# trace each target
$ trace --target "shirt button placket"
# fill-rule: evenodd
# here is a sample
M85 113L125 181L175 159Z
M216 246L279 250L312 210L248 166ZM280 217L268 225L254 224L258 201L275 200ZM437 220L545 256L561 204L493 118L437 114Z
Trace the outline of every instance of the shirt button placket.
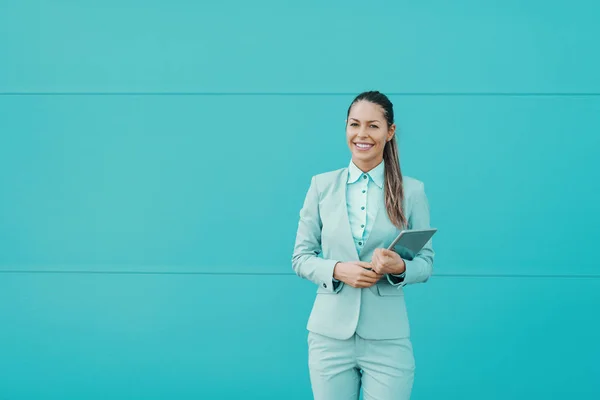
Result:
M365 205L361 206L361 210L364 211L366 210L366 195L367 191L368 185L367 175L365 173L363 176L364 186L363 184L362 194L365 195L363 202ZM364 233L366 221L366 211L362 216L363 223L359 226L361 226L361 236L364 236ZM358 242L359 247L360 246L364 245L362 240Z

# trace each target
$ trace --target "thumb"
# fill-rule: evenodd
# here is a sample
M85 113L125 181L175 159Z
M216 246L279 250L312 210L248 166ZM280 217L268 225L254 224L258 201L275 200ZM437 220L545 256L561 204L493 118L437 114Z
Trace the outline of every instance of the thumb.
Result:
M385 256L389 257L394 255L395 253L394 251L386 249L381 249L382 254Z

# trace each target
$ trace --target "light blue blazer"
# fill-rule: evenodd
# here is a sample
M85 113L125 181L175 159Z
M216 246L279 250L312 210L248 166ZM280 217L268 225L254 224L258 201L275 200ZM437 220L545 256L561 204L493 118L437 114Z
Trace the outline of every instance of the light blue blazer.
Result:
M370 262L375 248L387 248L400 231L389 220L384 204L379 208L370 234L359 255L356 248L351 231L346 204L346 185L348 177L348 167L313 176L300 215L291 266L297 275L318 285L316 296L307 326L307 330L336 339L348 339L355 333L366 339L388 339L410 337L410 329L404 297L404 286L427 281L432 273L434 254L431 240L414 256L406 253L400 248L395 249L406 262L406 275L402 283L395 286L385 277L369 288L355 288L342 282L334 289L332 281L335 263L360 260ZM422 181L404 175L403 180L404 195L403 208L408 221L408 229L423 229L430 228L429 206Z

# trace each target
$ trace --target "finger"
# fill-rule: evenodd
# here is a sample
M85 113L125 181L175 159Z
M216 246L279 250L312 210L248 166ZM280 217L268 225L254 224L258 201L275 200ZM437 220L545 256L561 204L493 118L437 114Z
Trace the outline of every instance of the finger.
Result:
M362 280L356 283L360 286L365 287L366 287L374 285L378 280L376 279L371 279L369 280Z
M362 281L364 280L357 279L352 285L353 287L360 288L364 287L369 283L366 281Z
M369 284L373 282L373 278L363 277L359 278L358 277L356 283L363 284L367 283Z
M372 269L373 267L372 263L365 262L361 261L356 261L355 264L362 267L366 269Z
M370 278L377 278L382 276L382 273L381 273L374 270L370 271L364 271L361 275L361 277Z
M371 284L377 283L378 281L382 279L384 275L382 274L375 274L375 275L364 279L366 280Z
M389 258L390 262L395 263L401 258L399 254L395 252L392 251L391 250L387 256Z
M371 263L376 264L380 264L381 262L381 255L378 253L374 253L373 257L372 258Z
M371 282L375 280L378 280L381 275L379 274L377 274L373 273L375 274L364 275L366 276L361 276L356 279L359 281L364 281Z
M384 264L380 261L382 260L373 260L371 263L372 267L372 271L377 272L375 273L380 273L382 272L382 268L384 268Z
M391 258L389 252L390 251L384 250L386 251L382 250L378 256L381 261L384 262L385 262Z
M379 279L385 274L385 270L383 266L377 266L370 272L374 273L369 276L374 277L375 277Z
M379 279L373 279L373 280L366 282L361 282L361 285L363 285L363 287L370 287L376 285Z
M386 257L393 257L395 253L394 251L386 249L381 249L381 254Z
M385 250L387 251L383 254L382 255L382 259L383 257L386 261L393 260L396 253L392 252L393 251L389 251Z

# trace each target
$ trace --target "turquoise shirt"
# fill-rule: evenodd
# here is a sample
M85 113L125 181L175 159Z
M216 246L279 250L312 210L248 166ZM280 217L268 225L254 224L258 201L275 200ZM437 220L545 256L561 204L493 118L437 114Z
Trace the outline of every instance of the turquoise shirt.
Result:
M371 232L376 215L380 207L385 207L384 202L384 177L385 167L383 161L370 171L366 173L361 171L351 160L348 169L348 176L346 190L346 204L350 226L356 249L359 255ZM399 285L404 279L405 273L397 275L389 274L387 276L389 282L393 285ZM339 281L333 278L334 288ZM384 208L383 212L387 212Z
M384 206L384 193L383 189L384 179L384 163L383 161L368 173L363 173L351 160L348 170L348 177L346 191L346 205L351 229L357 251L360 254L364 245L370 234L378 209Z

